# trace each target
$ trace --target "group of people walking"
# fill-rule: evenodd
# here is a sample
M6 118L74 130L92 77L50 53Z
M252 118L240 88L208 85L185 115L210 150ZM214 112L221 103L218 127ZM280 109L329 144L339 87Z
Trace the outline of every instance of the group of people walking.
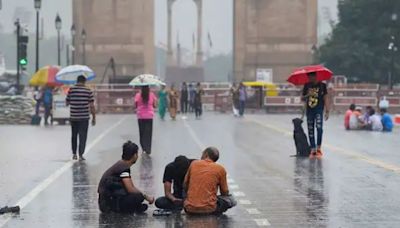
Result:
M182 155L178 156L170 163L166 166L163 179L164 189L164 196L160 197L156 200L153 196L149 196L135 186L131 176L130 167L135 164L139 157L138 151L139 149L135 143L128 141L122 146L122 159L118 161L104 173L99 183L98 190L99 197L98 202L100 210L104 213L108 212L125 213L142 213L148 209L148 205L154 203L158 209L154 213L154 215L167 215L175 211L179 212L182 210L189 214L204 215L220 215L237 204L232 195L230 195L227 180L227 174L225 168L221 165L216 163L219 158L219 152L217 148L211 147L206 148L202 153L200 160L190 159ZM146 200L148 204L144 204Z
M165 116L167 111L168 111L172 120L175 120L179 109L182 114L186 114L189 112L194 112L196 117L196 118L200 118L203 112L202 107L202 96L204 95L204 91L200 83L195 84L197 85L189 84L189 85L185 82L183 82L179 93L173 84L168 91L165 86L162 86L160 91L158 93L159 100L159 104L158 111L161 119L165 121Z

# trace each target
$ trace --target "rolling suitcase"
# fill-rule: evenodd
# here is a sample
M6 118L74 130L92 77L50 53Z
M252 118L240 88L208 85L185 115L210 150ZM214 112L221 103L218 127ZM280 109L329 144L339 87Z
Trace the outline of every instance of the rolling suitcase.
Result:
M38 115L33 115L31 121L31 125L34 125L39 126L41 122L41 117Z
M299 118L296 118L292 120L294 126L294 130L293 135L296 148L296 156L299 157L307 157L310 155L311 149L306 135L302 126L303 120Z

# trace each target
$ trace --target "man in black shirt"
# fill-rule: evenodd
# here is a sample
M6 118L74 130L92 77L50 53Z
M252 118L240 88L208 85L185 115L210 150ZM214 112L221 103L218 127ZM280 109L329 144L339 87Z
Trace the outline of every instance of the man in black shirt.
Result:
M321 148L322 143L323 127L323 122L324 110L325 112L325 120L328 120L329 116L329 107L327 87L326 84L318 81L316 73L312 72L313 73L308 73L309 81L303 88L302 98L306 103L306 113L307 117L308 131L309 139L311 147L311 152L310 157L322 157L323 154ZM317 130L317 144L316 146L314 133L315 127Z
M154 198L143 193L135 187L131 178L130 167L138 160L138 146L130 141L128 141L123 146L122 160L117 162L104 173L99 183L98 190L99 197L98 201L101 212L131 213L142 213L147 210L148 206L147 204L143 204L144 199L150 204L154 203Z
M191 160L186 157L181 155L175 158L174 162L170 163L166 166L163 179L165 196L161 197L156 200L155 204L157 208L168 210L181 210L183 207L184 194L183 189L183 184L186 173L190 165L193 160ZM172 185L173 187L173 194L172 191Z

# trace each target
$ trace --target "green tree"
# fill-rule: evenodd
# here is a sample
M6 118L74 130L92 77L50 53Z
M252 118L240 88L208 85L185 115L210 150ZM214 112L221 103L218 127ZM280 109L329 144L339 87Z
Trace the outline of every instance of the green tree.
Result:
M338 75L345 75L351 79L363 82L387 83L387 76L390 69L390 64L392 52L388 50L389 43L392 41L392 34L395 38L395 45L400 49L400 0L339 0L339 21L326 41L320 48L318 52L318 59ZM394 52L394 82L400 82L400 66L399 62L400 58L399 52ZM392 15L396 13L398 16L397 21L392 20Z

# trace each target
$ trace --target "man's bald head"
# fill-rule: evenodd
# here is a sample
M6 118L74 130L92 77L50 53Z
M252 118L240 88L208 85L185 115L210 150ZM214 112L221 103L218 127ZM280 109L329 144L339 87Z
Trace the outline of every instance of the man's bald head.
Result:
M215 162L219 159L219 152L217 148L213 147L210 147L206 148L203 152L202 159L207 159L207 158Z

